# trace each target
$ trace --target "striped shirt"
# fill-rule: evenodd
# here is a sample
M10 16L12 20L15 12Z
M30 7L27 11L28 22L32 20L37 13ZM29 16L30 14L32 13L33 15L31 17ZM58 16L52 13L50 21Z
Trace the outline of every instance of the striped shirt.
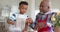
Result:
M34 28L37 23L38 19L44 20L45 18L46 20L46 16L47 14L43 14L39 13L36 15L35 23L34 21L30 26L33 30ZM51 17L54 13L55 15L55 12L51 12L53 13L48 13L48 15L47 23L51 23L50 24L50 28L51 27L53 26L53 22L51 21ZM47 25L48 25L49 24L47 24Z

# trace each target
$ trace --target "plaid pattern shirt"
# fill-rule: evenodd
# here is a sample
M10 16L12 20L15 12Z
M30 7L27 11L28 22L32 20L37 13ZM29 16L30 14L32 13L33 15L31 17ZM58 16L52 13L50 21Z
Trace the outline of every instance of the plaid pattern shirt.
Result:
M38 19L44 20L45 19L47 14L44 14L38 13L36 17L35 22L33 22L30 26L33 30L34 28L37 23ZM50 23L52 28L53 25L53 22L51 21L51 17L54 13L55 15L54 11L53 13L48 13L48 16L47 23Z

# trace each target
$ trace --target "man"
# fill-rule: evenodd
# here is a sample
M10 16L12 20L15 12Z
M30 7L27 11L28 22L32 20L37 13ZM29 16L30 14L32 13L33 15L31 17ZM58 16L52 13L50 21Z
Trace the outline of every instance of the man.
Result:
M9 32L18 32L18 31L16 31L17 28L15 27L16 24L16 20L17 22L16 18L18 17L19 18L23 17L27 18L28 16L25 14L28 8L28 3L25 1L21 1L19 4L19 13L15 14L17 13L13 13L12 16L10 16L7 22L9 24L10 24L9 28ZM20 32L25 31L25 29L24 27L23 27L24 29L21 28L22 26L21 26L19 31L19 32ZM21 24L23 22L19 23ZM16 28L15 30L14 29L15 28ZM23 25L24 24L22 24L22 25Z
M54 13L55 15L55 12L50 12L50 8L49 1L46 0L46 1L43 0L40 4L39 8L40 12L38 13L36 17L36 21L32 23L30 23L31 25L29 26L33 29L38 31L39 32L53 32L53 27L52 29L53 22L51 21L51 17ZM31 21L30 20L30 22L31 22ZM28 26L28 25L27 24L27 26Z

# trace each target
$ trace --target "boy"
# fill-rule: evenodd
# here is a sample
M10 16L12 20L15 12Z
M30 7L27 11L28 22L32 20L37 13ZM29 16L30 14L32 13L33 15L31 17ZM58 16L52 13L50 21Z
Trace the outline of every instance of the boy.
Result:
M9 32L18 32L18 31L16 31L17 28L14 30L16 22L17 20L16 17L20 18L21 15L25 17L28 17L27 15L25 15L26 12L28 7L28 3L26 1L22 1L19 3L19 10L20 12L16 14L16 13L13 13L12 16L10 16L7 22L9 24L11 25L9 26ZM20 32L25 29L23 29L21 30L21 27L20 29L19 32ZM20 23L21 24L21 23ZM23 25L23 24L22 24ZM14 31L13 30L14 30Z
M53 27L52 29L53 22L51 21L51 17L54 13L55 15L55 12L48 11L50 10L49 1L45 0L47 1L43 1L40 3L40 7L39 10L40 8L40 13L38 13L36 17L36 21L34 23L30 23L30 27L33 28L33 29L38 31L39 32L53 32ZM31 21L30 20L30 22L31 22ZM26 23L26 25L27 25L27 24Z

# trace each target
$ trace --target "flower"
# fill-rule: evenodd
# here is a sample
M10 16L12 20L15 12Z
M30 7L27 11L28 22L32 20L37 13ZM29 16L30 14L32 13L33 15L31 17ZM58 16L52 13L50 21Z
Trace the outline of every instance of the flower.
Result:
M52 15L51 20L51 21L55 21L56 19L54 15Z
M58 10L57 15L60 15L60 11L59 12Z

